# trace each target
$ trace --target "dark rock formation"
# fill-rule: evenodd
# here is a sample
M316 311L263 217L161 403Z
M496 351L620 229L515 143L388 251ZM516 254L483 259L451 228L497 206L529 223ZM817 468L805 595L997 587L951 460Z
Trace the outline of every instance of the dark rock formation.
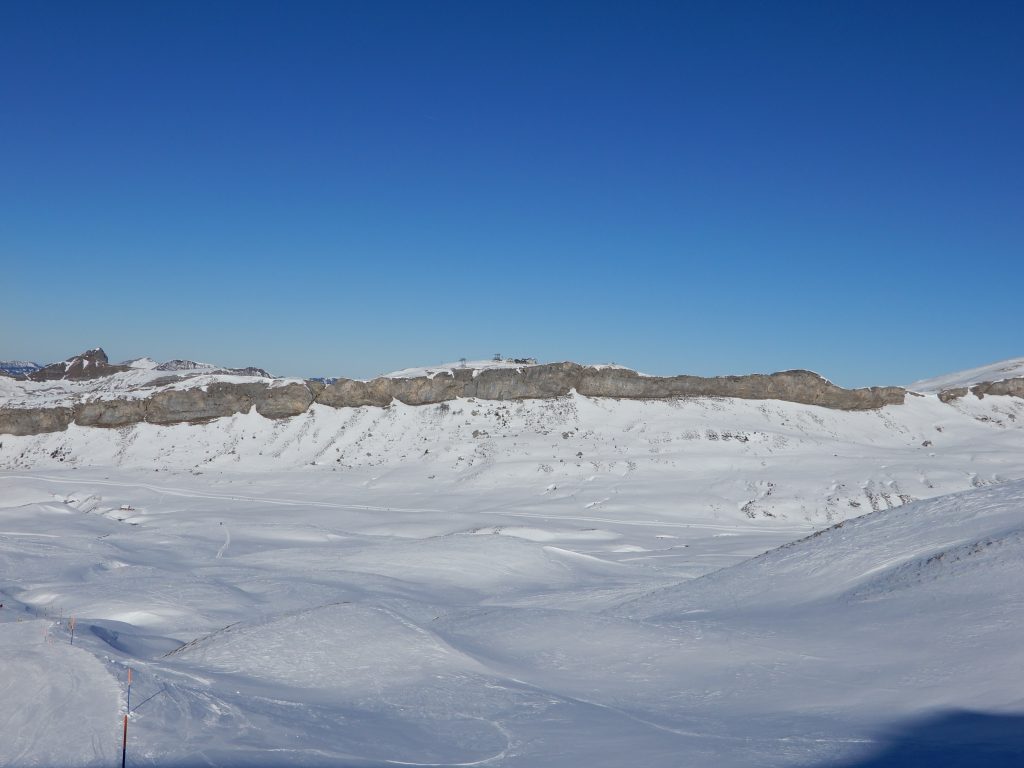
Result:
M99 347L70 358L63 362L50 364L28 374L28 378L35 381L45 381L65 379L76 380L92 379L110 375L128 369L127 365L110 365L106 353Z

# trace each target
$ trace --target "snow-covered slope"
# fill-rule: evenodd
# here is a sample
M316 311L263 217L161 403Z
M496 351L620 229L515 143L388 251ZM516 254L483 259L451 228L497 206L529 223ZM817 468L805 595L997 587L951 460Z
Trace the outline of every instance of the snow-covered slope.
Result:
M572 395L545 400L493 401L468 398L426 406L336 408L315 404L296 417L270 420L254 411L199 424L80 427L43 435L0 438L0 695L0 718L16 736L0 739L0 764L109 764L116 755L127 668L134 669L129 764L615 766L1016 766L1024 764L1024 656L1019 641L1024 623L1024 399L969 394L945 404L933 393L874 411L845 411L785 402L714 398L645 401ZM167 384L146 362L95 381L16 383L33 403L163 386L192 387L224 379L218 373ZM75 646L69 646L68 617L76 618Z
M679 584L678 573L771 545L772 537L756 525L685 526L671 516L672 495L662 496L660 519L587 520L541 515L523 521L519 501L478 490L475 504L453 509L425 483L415 488L354 488L328 473L221 475L85 469L0 475L0 613L16 624L0 624L0 712L25 727L0 740L1 764L110 764L128 668L134 671L129 763L153 764L279 765L665 766L1016 766L1024 755L1024 652L1018 638L1024 630L1024 483L1014 482L876 513L703 578ZM73 650L66 624L73 615L78 629Z
M273 421L250 412L200 425L158 426L144 423L113 430L74 426L61 433L0 439L0 468L123 467L212 472L274 471L301 468L304 473L327 473L343 484L442 490L457 504L482 490L521 500L524 513L544 514L554 503L559 513L591 518L640 519L656 515L684 521L732 522L753 519L822 524L923 498L1024 477L1024 399L1000 396L966 397L946 405L933 396L908 398L906 405L865 412L847 412L775 401L712 399L641 401L576 397L506 402L465 399L433 406L334 408L316 405L295 418ZM119 376L149 375L134 371Z
M1011 378L1024 377L1024 358L1014 358L968 370L956 372L918 381L908 386L909 390L922 393L936 393L946 389L969 386L982 382L1000 381Z

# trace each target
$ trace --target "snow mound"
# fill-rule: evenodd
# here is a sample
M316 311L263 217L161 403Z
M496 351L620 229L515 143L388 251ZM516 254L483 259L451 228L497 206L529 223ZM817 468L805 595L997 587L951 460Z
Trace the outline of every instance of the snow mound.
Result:
M677 620L698 611L755 609L840 602L878 597L915 588L987 595L997 591L1024 601L1024 587L1018 576L1024 564L1024 480L1001 485L924 501L851 519L743 563L670 588L660 590L623 606L631 616L662 620Z
M341 694L369 689L380 691L427 685L438 675L465 674L482 670L477 663L454 650L426 631L385 607L341 603L298 612L253 625L239 624L189 644L171 654L176 659L219 673L245 676L257 680L297 687L329 690Z

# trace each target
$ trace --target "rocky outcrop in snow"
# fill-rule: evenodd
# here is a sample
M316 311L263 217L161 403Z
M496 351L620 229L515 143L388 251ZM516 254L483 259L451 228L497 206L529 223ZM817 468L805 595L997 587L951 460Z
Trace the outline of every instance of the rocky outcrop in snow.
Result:
M201 363L189 360L175 359L154 366L153 370L165 372L179 372L213 374L222 374L248 376L252 376L264 378L274 378L272 374L261 368L250 366L242 368L226 368L206 363Z
M0 408L0 434L7 434L17 436L41 434L66 430L71 422L73 417L72 409L65 407L54 407L52 408Z
M1024 397L1024 376L996 381L984 381L969 387L958 387L944 390L938 394L939 399L947 403L964 397L969 391L980 399L988 395L1003 395L1019 397Z
M239 384L224 382L216 382L204 388L164 390L143 399L112 399L81 402L71 407L43 408L0 408L0 434L27 435L65 430L72 422L82 426L116 428L143 422L158 424L199 423L248 411L255 407L257 412L268 418L284 418L297 415L308 409L313 400L313 390L301 383L273 386L263 383Z
M574 391L585 397L642 400L685 398L736 398L750 400L777 400L847 411L871 410L903 404L909 390L899 387L841 388L813 372L802 370L740 376L703 377L684 375L664 377L648 376L617 366L586 366L571 362L493 367L453 367L427 371L416 369L366 381L340 378L327 385L319 381L258 380L267 375L262 369L219 369L182 360L150 367L146 371L176 370L177 375L153 376L138 370L109 364L103 349L96 349L38 371L32 378L43 381L68 378L67 394L54 397L48 388L43 399L30 382L12 383L16 395L0 406L0 434L26 435L65 430L71 422L82 426L115 428L140 423L163 424L198 423L255 410L266 418L277 419L303 414L313 403L336 408L385 407L396 401L416 407L468 398L497 401L510 401L564 397ZM971 394L980 399L988 395L1006 395L1024 398L1024 377L933 390L941 402L950 403ZM108 385L97 386L97 378L114 373Z
M476 372L468 369L457 369L434 376L403 379L380 377L369 382L341 379L326 387L316 401L333 407L386 406L395 399L410 405L423 405L470 397L488 400L511 400L561 397L573 390L584 396L638 399L660 399L678 397L734 397L746 399L774 399L846 410L867 410L904 402L906 391L898 387L876 387L850 390L839 387L812 372L800 371L707 378L695 376L656 377L621 368L596 368L566 362L511 369L490 369Z

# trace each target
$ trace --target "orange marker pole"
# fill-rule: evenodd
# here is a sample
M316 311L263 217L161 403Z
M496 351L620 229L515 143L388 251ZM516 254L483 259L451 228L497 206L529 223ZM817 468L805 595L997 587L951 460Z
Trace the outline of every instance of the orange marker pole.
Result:
M127 738L128 720L128 716L129 715L125 714L123 720L123 731L122 754L122 768L125 768L126 762L126 748Z

